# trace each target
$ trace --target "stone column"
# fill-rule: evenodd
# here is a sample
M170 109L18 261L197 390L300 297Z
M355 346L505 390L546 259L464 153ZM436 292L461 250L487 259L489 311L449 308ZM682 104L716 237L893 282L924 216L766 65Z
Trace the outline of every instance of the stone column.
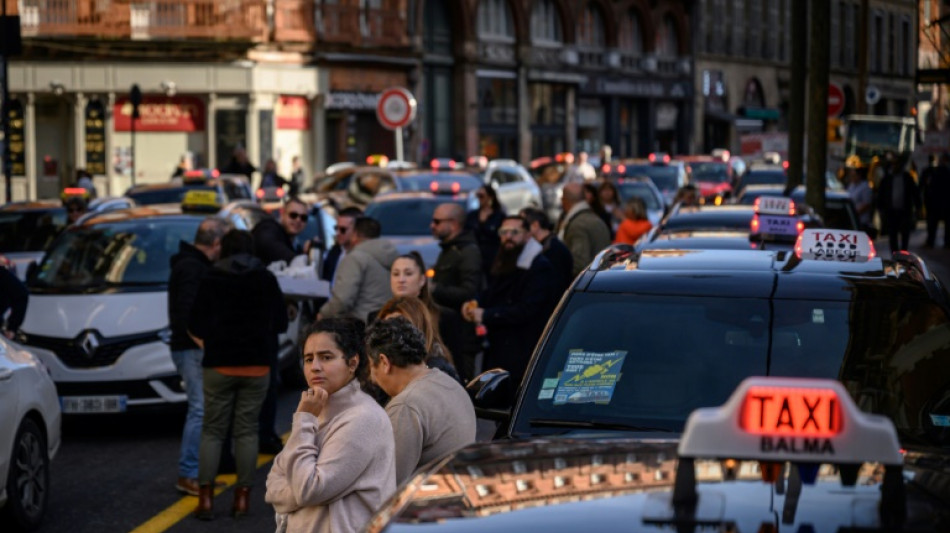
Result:
M37 182L38 178L37 163L36 129L35 110L35 95L32 91L26 94L26 105L24 110L25 150L26 189L26 199L33 200L37 200ZM15 200L18 196L17 191L12 191Z
M114 121L114 108L116 97L115 92L109 92L106 97L105 114L105 140L106 162L106 181L105 194L108 196L121 194L117 186L113 163L115 142L114 135L115 130Z
M258 94L252 92L247 95L246 116L246 153L251 164L258 168L258 176L262 170L260 158L259 143L259 121L258 110L260 98ZM252 175L252 189L258 188L255 182L256 177Z
M87 103L87 99L83 92L76 92L73 104L73 114L74 118L73 131L73 147L75 169L85 168L86 164L85 135L85 107Z
M217 94L212 92L207 95L206 114L206 156L205 166L208 168L217 168L217 163L216 114Z

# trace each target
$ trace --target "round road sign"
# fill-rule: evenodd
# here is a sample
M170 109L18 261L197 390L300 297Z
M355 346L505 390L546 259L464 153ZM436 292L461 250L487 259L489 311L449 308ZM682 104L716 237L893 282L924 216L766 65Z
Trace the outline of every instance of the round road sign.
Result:
M828 108L827 113L829 117L838 117L844 109L845 103L845 97L842 89L837 83L830 83L828 91Z
M874 105L878 103L881 97L880 91L877 87L873 85L869 85L866 89L865 96L866 103L870 105Z
M388 88L380 94L376 109L379 122L386 128L392 130L404 127L410 123L414 119L416 112L416 101L410 92L406 88Z

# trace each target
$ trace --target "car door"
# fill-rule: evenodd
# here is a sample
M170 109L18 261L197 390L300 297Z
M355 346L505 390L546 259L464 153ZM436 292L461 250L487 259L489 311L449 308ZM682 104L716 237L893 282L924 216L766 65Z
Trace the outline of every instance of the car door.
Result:
M6 462L10 457L14 438L20 422L18 412L20 408L19 401L19 394L17 380L15 373L16 366L9 357L9 347L6 342L0 341L0 464ZM0 469L4 474L2 481L6 482L6 468Z

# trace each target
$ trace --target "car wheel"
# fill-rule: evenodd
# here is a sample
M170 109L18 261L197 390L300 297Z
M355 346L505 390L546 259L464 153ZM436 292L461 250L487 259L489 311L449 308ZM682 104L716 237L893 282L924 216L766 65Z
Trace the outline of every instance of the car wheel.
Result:
M14 528L27 531L38 528L44 515L49 493L49 459L44 434L33 419L24 419L16 433L8 478L6 482L8 500L3 511L5 516L3 522L13 523Z

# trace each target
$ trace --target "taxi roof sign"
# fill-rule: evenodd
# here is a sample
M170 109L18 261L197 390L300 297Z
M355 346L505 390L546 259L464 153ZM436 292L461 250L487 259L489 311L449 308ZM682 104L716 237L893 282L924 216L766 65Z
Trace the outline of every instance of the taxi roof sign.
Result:
M902 465L902 459L896 431L892 422L884 416L868 414L859 410L842 384L834 380L803 378L750 377L744 380L722 407L696 409L688 418L678 451L680 457L703 458L726 458L775 462L785 461L815 463L854 464L876 462L888 465Z
M755 213L764 214L794 216L797 214L797 209L794 201L787 197L763 195L755 198L754 209Z
M198 189L187 191L182 200L181 205L183 210L204 211L217 211L222 206L219 201L217 192L213 190Z
M877 256L873 243L868 235L864 232L860 231L829 229L807 229L799 236L794 248L797 258L802 259L847 262L867 262Z

